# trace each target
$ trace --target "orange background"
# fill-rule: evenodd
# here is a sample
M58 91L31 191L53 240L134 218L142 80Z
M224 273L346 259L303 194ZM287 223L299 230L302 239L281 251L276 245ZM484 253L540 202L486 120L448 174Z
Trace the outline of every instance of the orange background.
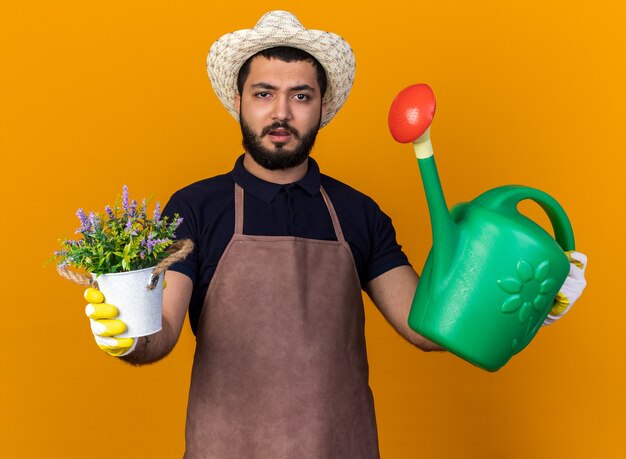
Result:
M431 132L448 204L469 199L491 187L516 182L541 188L561 201L575 226L578 247L589 255L588 290L567 318L540 333L530 346L496 374L486 373L449 354L422 354L391 331L372 305L367 303L367 337L383 458L609 458L623 455L626 408L624 357L621 350L626 313L621 296L625 182L624 107L626 103L623 19L626 8L621 1L515 1L361 2L357 5L321 0L293 9L305 26L337 32L351 43L357 58L356 84L346 106L320 135L314 154L324 171L371 195L394 220L399 239L417 270L421 269L430 245L429 219L412 148L396 144L387 132L387 110L397 91L414 82L429 82L438 97L438 112ZM135 199L154 194L163 204L180 186L229 170L241 150L239 128L214 97L203 64L211 43L224 33L252 26L265 10L290 7L283 2L133 1L23 1L0 3L0 149L2 156L3 305L1 309L0 456L10 458L100 458L122 456L169 458L182 456L185 409L194 341L187 325L174 354L155 366L135 369L103 354L95 347L83 310L82 289L58 277L52 266L41 268L61 237L71 237L76 226L75 209L100 210L127 185ZM548 221L532 204L524 208L544 225Z

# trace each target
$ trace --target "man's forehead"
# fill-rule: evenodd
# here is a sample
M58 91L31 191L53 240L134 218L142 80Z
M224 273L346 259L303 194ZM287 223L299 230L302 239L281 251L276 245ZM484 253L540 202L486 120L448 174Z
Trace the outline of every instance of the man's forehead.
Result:
M299 85L307 84L319 89L317 81L316 69L313 63L306 61L294 61L288 62L275 58L268 58L264 56L255 56L250 63L250 72L246 83L251 85L268 79L286 81L290 81L292 84Z

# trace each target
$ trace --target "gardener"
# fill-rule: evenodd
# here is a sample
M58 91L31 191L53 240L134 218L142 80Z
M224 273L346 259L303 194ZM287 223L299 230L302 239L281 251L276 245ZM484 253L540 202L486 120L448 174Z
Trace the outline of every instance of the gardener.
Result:
M351 47L336 34L304 29L292 14L278 10L264 15L254 28L225 35L213 45L207 58L210 80L221 102L240 123L245 151L230 173L194 183L174 194L164 212L184 217L176 236L194 240L194 253L167 272L163 309L163 329L157 334L135 340L113 338L125 328L118 320L99 320L115 314L99 312L112 308L102 304L87 305L97 340L104 350L134 364L152 363L166 356L177 342L187 308L197 344L191 382L186 431L187 458L259 457L264 458L318 457L373 458L379 455L372 395L369 389L361 289L366 291L391 325L404 337L425 352L440 348L407 328L407 315L419 279L397 242L391 221L370 198L321 173L309 154L319 129L331 121L346 99L353 83L355 65ZM585 286L581 269L571 268L574 275L565 283L570 296L555 306L563 314L566 303L572 304Z

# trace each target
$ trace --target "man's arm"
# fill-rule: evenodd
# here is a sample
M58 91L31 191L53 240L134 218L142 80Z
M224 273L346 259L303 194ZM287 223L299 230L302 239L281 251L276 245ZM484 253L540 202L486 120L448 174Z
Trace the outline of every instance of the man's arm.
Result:
M418 275L411 266L405 265L392 269L370 281L364 289L386 319L400 335L419 348L424 351L445 350L415 332L408 325L408 316L419 279Z
M164 289L163 296L162 327L161 331L149 336L139 338L135 350L128 355L120 358L123 360L134 365L141 365L155 362L163 358L170 353L178 340L189 304L191 297L193 284L189 277L176 271L166 271L165 278L168 287Z

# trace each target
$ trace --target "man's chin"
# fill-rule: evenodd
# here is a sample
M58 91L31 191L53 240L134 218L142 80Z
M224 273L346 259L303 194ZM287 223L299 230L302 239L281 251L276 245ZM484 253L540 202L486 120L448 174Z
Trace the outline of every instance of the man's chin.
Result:
M292 142L270 142L263 146L269 151L279 154L285 154L283 155L293 154L297 149L298 145L296 145L292 148L285 148Z
M277 146L271 149L266 149L265 153L266 157L268 154L276 158L286 159L295 157L299 154L298 150L287 149L283 147Z
M289 151L282 149L278 149L272 150L264 149L264 151L250 149L248 152L256 163L269 170L278 170L289 169L300 165L307 160L309 153Z

